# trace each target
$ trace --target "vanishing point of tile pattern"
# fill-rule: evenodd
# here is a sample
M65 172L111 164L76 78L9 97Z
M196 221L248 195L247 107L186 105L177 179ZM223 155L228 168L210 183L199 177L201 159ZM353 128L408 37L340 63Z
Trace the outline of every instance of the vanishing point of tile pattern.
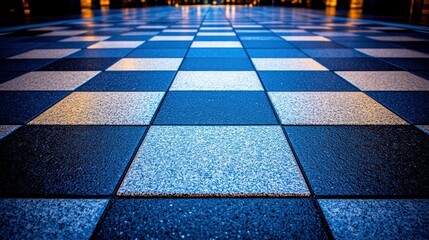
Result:
M340 19L283 8L197 7L133 9L127 12L2 33L0 49L0 157L0 239L49 239L172 238L217 238L392 239L427 239L429 220L429 28L415 30L406 26L394 26L354 19Z

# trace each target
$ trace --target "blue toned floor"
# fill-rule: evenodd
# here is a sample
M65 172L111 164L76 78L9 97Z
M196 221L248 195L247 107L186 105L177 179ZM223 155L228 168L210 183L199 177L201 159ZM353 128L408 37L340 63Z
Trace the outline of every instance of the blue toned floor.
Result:
M354 19L335 18L282 8L217 7L200 6L134 9L115 14L0 33L0 198L0 239L215 239L260 239L429 239L429 28L393 25Z

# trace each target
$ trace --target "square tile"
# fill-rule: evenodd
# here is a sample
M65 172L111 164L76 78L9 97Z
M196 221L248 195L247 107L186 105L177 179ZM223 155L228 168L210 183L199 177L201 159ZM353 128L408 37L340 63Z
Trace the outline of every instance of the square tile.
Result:
M115 238L126 238L133 239L156 238L163 239L176 236L200 239L252 238L257 235L268 236L278 239L292 239L296 238L315 239L322 239L326 238L321 221L310 199L304 198L195 198L148 198L142 199L134 198L116 199L102 222L98 232L94 234L96 239ZM231 222L235 224L224 224Z
M267 70L272 71L325 71L329 70L314 60L309 58L250 58L255 66L256 70L261 71Z
M275 49L290 48L294 48L291 44L286 41L278 40L271 41L271 40L262 41L252 40L254 41L248 40L243 40L245 41L241 41L241 42L245 48L250 49L250 48L269 49Z
M367 94L400 116L408 121L412 124L416 124L425 125L429 124L429 92L367 92Z
M164 94L163 92L74 92L53 106L33 120L28 124L45 125L148 125L150 122Z
M121 36L152 36L157 34L160 32L154 32L138 31L134 31L130 32L122 33Z
M60 42L90 42L95 41L93 42L103 41L108 39L112 36L75 36L67 38L61 40Z
M405 121L371 98L361 92L268 92L269 96L278 114L282 124L287 125L396 125L407 124Z
M76 239L89 239L97 224L109 200L93 199L1 199L0 202L0 213L2 216L2 225L0 228L0 235L2 238L9 239L17 238L22 239L38 239L42 238L59 239L75 238Z
M26 52L11 57L8 59L53 59L62 58L76 52L80 50L81 49L36 49Z
M199 32L198 31L197 36L236 36L235 32Z
M242 46L240 42L238 41L194 41L191 46L191 48L242 48Z
M20 125L0 125L0 140L2 139L20 127Z
M141 49L134 49L131 53L127 55L127 58L184 58L186 54L187 50L183 48L179 49L149 49L143 48L145 49L139 48Z
M195 33L199 30L197 29L166 29L161 32L165 33Z
M324 42L331 41L331 40L322 36L282 36L283 39L287 41L320 41Z
M259 71L258 73L267 91L357 91L358 89L337 75L331 72L327 71Z
M72 54L66 57L67 58L120 58L124 57L134 49L125 48L123 49L83 49Z
M139 29L148 29L152 30L155 29L159 29L161 30L166 28L169 26L161 25L143 25L136 28Z
M133 70L140 71L144 70L151 71L177 71L182 62L182 58L123 58L108 68L107 71L128 71Z
M219 196L308 196L309 192L280 126L154 126L150 129L122 183L118 194L124 196L170 196L174 195Z
M296 49L247 49L248 55L252 58L307 58L307 55L306 55L302 52Z
M340 49L336 49L330 48L332 49L301 49L304 53L313 58L363 58L370 57L366 55L353 49L344 49L338 48Z
M66 96L69 92L31 92L15 91L13 92L0 92L0 102L3 104L0 104L0 124L5 125L21 125L25 124L57 102Z
M425 199L339 199L319 199L319 203L335 238L339 239L356 238L373 238L418 239L423 239L427 237L427 232L426 227L429 223L429 201Z
M139 48L156 49L178 49L180 48L187 49L190 47L191 43L191 41L149 41L147 42L139 47Z
M135 48L139 46L145 42L143 41L100 41L88 47L90 49L109 49L114 48L112 49L119 48Z
M400 70L400 69L391 64L387 63L387 62L372 58L316 58L317 61L330 70L335 71L396 71Z
M0 85L0 91L71 91L79 86L99 73L98 71L70 71L72 72L64 71L37 71L33 72L30 72L9 81Z
M155 36L148 40L151 41L192 41L194 37L195 36Z
M0 59L0 71L4 72L11 71L18 72L16 71L21 71L26 72L35 70L40 68L56 60L54 59Z
M186 56L188 58L218 58L216 57L225 58L247 58L247 55L243 48L226 48L222 49L216 48L193 48L188 50L188 52Z
M264 90L255 71L179 71L176 76L172 85L169 91L185 91L190 90L199 91L262 91Z
M429 165L429 136L412 126L292 126L284 128L299 161L316 196L320 197L325 196L348 197L371 196L424 197L429 193L428 177Z
M44 71L99 71L104 70L113 64L118 61L118 58L67 58L58 60L39 69L39 70Z
M99 74L78 88L78 91L159 91L166 92L168 89L176 73L177 72L171 71L107 71Z
M356 86L360 89L364 91L429 91L429 81L425 79L415 75L409 72L393 71L338 71L335 73Z
M99 197L113 194L114 190L133 155L146 129L145 127L129 126L22 126L0 142L0 151L2 158L0 165L0 197L22 197L95 196Z
M426 71L428 70L429 62L429 58L384 58L385 61L391 64L399 67L405 70L410 71Z
M175 124L200 124L204 125L209 124L277 124L274 113L264 92L240 91L191 91L187 92L183 91L170 91L167 95L155 120L155 124L164 124L168 125Z
M394 48L390 49L386 48L379 49L375 48L356 48L356 50L371 56L373 57L386 58L429 58L429 54L427 54L413 50L407 49L398 49Z
M230 58L218 57L214 58L210 57L204 58L197 57L193 58L186 58L180 68L180 70L185 71L254 71L254 69L249 59L250 58L234 58L228 57Z

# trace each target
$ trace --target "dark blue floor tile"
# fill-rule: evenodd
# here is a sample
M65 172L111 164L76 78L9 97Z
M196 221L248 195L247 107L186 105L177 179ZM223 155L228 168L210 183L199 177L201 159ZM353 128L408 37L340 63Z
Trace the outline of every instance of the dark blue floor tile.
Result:
M423 58L419 59L413 58L385 58L382 60L384 60L392 64L404 69L408 71L425 71L429 69L429 58Z
M167 91L175 75L175 71L111 71L107 72L103 72L99 74L90 80L78 89L78 91L163 91Z
M22 75L28 72L16 72L8 71L6 72L0 72L0 84L6 82Z
M202 92L169 92L155 120L155 124L277 124L274 114L270 106L267 98L264 92L215 92L206 91Z
M248 58L185 58L180 69L180 70L197 71L250 71L254 70L253 66Z
M427 196L429 192L429 160L429 136L418 130L413 126L318 126L308 127L289 127L285 128L298 159L316 195L367 196Z
M412 124L418 124L429 125L429 92L367 92L367 94Z
M0 59L0 71L23 71L27 72L35 70L40 68L56 60L54 59Z
M146 41L153 37L154 36L148 35L145 35L141 36L113 36L106 40L107 41Z
M182 238L195 239L251 239L268 237L274 239L327 239L322 223L310 199L233 199L229 198L217 199L119 199L115 201L102 222L99 231L95 233L95 239L104 239L108 238L119 239L133 239L137 238L146 239L178 239Z
M370 42L356 42L342 41L338 41L336 42L346 47L353 48L400 48L400 46L395 44L380 42L376 41Z
M0 124L13 124L18 125L25 124L38 115L60 100L68 94L68 92L0 92Z
M241 41L243 46L246 48L266 48L270 49L283 48L295 48L291 44L283 40L279 41Z
M308 57L307 55L300 51L296 49L247 49L248 55L252 58L304 58Z
M400 69L392 65L380 60L373 58L318 58L314 59L330 70L335 71L347 70L352 71L396 71L400 70Z
M259 71L259 76L265 87L267 91L358 91L358 89L337 75L331 72L325 71Z
M40 70L45 71L98 71L105 70L119 60L119 58L77 58L75 59L69 58L65 59L60 59L40 69Z
M4 197L21 196L83 195L108 195L112 193L145 131L145 127L101 126L24 126L15 131L0 142L0 152L3 159L0 163L0 195Z
M194 40L195 41L239 41L239 39L237 37L233 36L196 36Z
M329 49L344 48L344 46L340 44L333 42L325 42L321 41L317 42L296 41L292 41L294 42L290 42L294 47L304 49L312 49L316 48L325 49Z
M59 49L76 48L85 48L95 43L93 42L56 42L54 43L50 43L42 46L40 49Z
M191 43L191 41L148 41L150 42L146 42L138 47L139 48L152 48L171 49L184 48L186 49L190 47Z
M370 57L357 51L353 49L303 49L302 51L312 58L361 58Z
M238 49L217 48L190 48L186 57L189 58L218 58L216 57L225 58L247 58L246 52L242 49L236 48Z
M128 53L127 58L181 58L185 57L185 56L187 49L182 48L180 49L136 49L129 54Z
M83 49L66 57L67 58L120 58L124 57L134 49Z

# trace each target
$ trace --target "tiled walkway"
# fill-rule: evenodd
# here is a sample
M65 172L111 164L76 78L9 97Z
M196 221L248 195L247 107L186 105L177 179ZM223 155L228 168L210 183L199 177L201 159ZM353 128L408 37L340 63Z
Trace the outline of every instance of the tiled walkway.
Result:
M191 239L228 238L315 239L429 239L429 27L425 32L356 20L338 19L283 8L200 7L133 9L119 14L0 34L0 132L2 136L0 154L0 239L86 239L184 238Z

